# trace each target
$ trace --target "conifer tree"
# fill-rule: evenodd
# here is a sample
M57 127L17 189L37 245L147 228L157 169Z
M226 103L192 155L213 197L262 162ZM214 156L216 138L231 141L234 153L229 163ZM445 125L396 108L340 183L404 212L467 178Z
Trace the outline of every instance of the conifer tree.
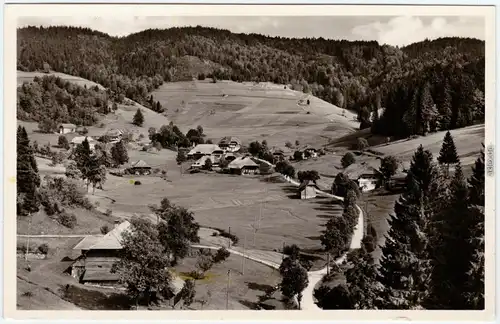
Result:
M403 123L405 124L408 134L406 135L412 135L417 133L418 129L418 125L417 121L419 106L419 89L417 88L413 93L412 99L410 104L403 116Z
M438 159L438 163L446 165L447 169L447 173L449 172L449 168L451 164L454 164L459 163L459 159L454 141L452 136L450 132L448 131L445 135Z
M485 234L484 217L484 206L485 202L484 193L485 188L484 171L484 150L480 154L473 168L473 174L469 180L469 208L471 216L471 225L472 233L470 241L473 251L472 261L469 271L469 283L467 297L468 305L470 309L484 309L484 293L485 289L484 276L484 238Z
M482 144L483 148L480 153L480 155L475 162L475 164L472 169L473 173L468 182L469 184L469 196L470 204L475 205L484 206L485 202L484 193L485 195L485 166L484 161L485 157L484 152L484 144Z
M446 130L450 129L451 120L452 112L452 101L451 88L449 83L446 79L442 91L442 96L440 104L438 108L440 115L439 122L439 126L440 130Z
M31 147L30 147L28 135L24 127L19 126L17 132L17 177L16 181L17 191L17 213L20 215L24 215L38 211L39 201L37 193L37 190L40 185L40 177L39 177L37 164Z
M140 127L143 125L144 121L144 117L140 109L141 108L138 108L133 118L133 124Z
M452 310L467 309L467 295L469 279L468 273L474 252L470 241L472 233L473 221L468 206L467 196L468 192L467 187L460 164L458 164L451 182L449 195L445 202L445 206L442 211L435 214L432 221L432 233L429 246L429 254L432 261L432 270L430 292L424 304L426 309L448 309Z
M379 307L390 309L413 309L419 307L426 294L429 277L429 264L427 252L427 238L426 233L429 216L436 212L441 190L439 185L437 171L432 162L432 154L421 146L415 152L407 178L407 185L406 190L395 204L394 215L390 216L389 222L390 228L388 232L385 244L382 249L382 257L380 263L378 280L384 288L382 292Z
M431 125L433 125L435 120L437 116L437 111L431 93L430 88L430 84L426 83L423 87L420 98L419 121L419 132L421 135L425 135L432 129Z

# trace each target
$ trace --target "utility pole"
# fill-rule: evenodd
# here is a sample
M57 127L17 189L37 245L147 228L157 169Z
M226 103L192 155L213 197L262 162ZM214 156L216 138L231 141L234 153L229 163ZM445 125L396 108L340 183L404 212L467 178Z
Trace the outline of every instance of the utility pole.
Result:
M230 270L228 270L227 275L228 277L227 281L226 298L226 310L228 310L229 299L229 295L230 279Z
M245 233L243 249L242 262L242 273L243 275L245 271L246 251L247 237L246 233Z
M28 232L27 241L25 257L25 261L28 261L29 246L30 242L31 224L31 218L32 216L31 211L28 216L29 217Z
M327 275L331 274L330 273L330 254L331 253L327 252Z

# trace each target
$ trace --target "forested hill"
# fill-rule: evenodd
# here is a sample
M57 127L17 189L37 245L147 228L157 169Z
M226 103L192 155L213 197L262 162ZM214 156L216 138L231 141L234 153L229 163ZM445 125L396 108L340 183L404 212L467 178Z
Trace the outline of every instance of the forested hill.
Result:
M385 119L384 124L403 121L403 116L420 116L421 125L403 125L401 129L384 131L390 135L404 135L422 132L425 127L444 128L442 118L448 127L457 127L482 120L477 106L471 107L459 102L464 98L460 87L466 87L467 105L481 103L481 95L484 102L484 42L476 39L462 38L444 38L432 41L424 41L400 48L379 44L375 42L316 39L295 39L248 34L236 34L226 30L200 27L173 28L164 30L150 29L124 37L118 38L84 28L66 27L27 27L18 30L18 70L43 70L44 63L48 63L53 70L83 77L99 83L115 92L121 93L148 106L148 93L164 81L190 80L195 77L213 76L217 79L231 79L235 81L270 81L283 84L292 84L295 89L308 92L338 106L359 112L359 118L365 128L371 125L371 113L376 120ZM381 107L387 107L387 116L378 116L372 112ZM443 87L450 87L445 99L437 98ZM406 113L408 104L414 96L413 112ZM449 115L432 117L435 109L440 114ZM431 95L432 105L426 97L428 91ZM404 99L400 102L394 98L402 95ZM449 83L436 86L435 81ZM433 118L442 122L435 126ZM414 88L420 88L418 94L413 93ZM465 111L474 111L465 117Z

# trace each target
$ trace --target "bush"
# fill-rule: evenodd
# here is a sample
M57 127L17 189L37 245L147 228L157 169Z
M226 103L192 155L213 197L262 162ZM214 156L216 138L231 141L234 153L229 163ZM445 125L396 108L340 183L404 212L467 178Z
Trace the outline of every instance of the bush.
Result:
M42 254L43 254L47 255L49 250L49 248L48 244L44 243L39 246L38 247L38 251Z
M108 208L105 212L105 215L109 217L112 215L112 210Z
M69 142L67 138L64 135L60 135L58 139L58 146L67 150L70 148Z
M86 209L91 210L93 206L90 201L86 198L84 189L74 180L61 178L58 177L54 178L46 176L44 185L40 190L40 197L41 203L44 207L48 215L52 215L57 212L60 212L60 206L75 207L82 207Z
M354 163L355 163L355 159L354 155L350 152L348 152L342 157L341 162L343 168L346 168Z
M63 212L58 215L58 222L62 225L68 228L72 229L76 226L77 222L77 220L76 215L65 212Z
M364 138L358 138L357 141L357 149L361 151L362 151L368 147L369 145L368 141Z
M134 185L140 185L143 184L139 181L136 181L135 180Z
M366 252L371 253L375 250L376 246L376 242L372 236L368 235L367 235L363 238L362 242L362 246L365 250Z
M108 225L104 225L102 226L101 226L100 230L103 235L106 235L110 230L109 231L109 227Z

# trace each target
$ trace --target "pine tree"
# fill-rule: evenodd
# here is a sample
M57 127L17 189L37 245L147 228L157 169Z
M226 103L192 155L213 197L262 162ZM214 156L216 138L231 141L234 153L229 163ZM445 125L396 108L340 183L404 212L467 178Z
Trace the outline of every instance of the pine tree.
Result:
M429 247L429 253L432 260L432 269L430 292L424 304L427 309L447 309L454 310L467 309L467 297L469 278L468 273L473 256L473 249L469 239L471 238L473 225L467 199L468 192L467 187L460 164L458 164L453 178L449 186L450 190L449 196L444 203L446 205L441 212L434 214L431 227L431 235Z
M448 131L445 135L438 159L438 163L446 165L448 174L450 165L451 164L459 163L459 159L454 141L452 136L450 132Z
M437 111L435 107L434 101L431 94L430 84L426 83L423 87L420 98L419 123L418 121L419 127L419 134L426 135L430 130L433 123L437 116Z
M480 153L480 155L476 161L474 167L472 168L473 172L471 177L468 182L469 184L469 196L470 204L474 205L483 206L485 205L485 166L484 162L485 158L484 149L484 144L482 144L483 148Z
M452 97L451 93L452 91L448 80L445 81L442 92L442 96L440 104L438 108L440 116L439 121L439 126L440 130L446 130L450 129L451 124L452 110Z
M427 252L427 238L426 234L429 216L436 212L442 189L439 185L437 171L432 162L432 154L421 146L415 152L407 178L407 185L406 190L395 204L394 215L390 216L389 222L390 228L388 232L385 244L382 249L378 280L384 288L381 294L379 308L396 309L413 309L419 307L426 293L429 276L429 264Z
M403 122L405 125L409 136L417 133L418 131L418 125L417 120L419 108L419 90L418 88L414 90L411 102L409 106L403 116Z
M484 278L484 238L485 234L484 219L484 206L485 202L484 193L485 188L484 171L484 150L482 150L473 168L473 174L469 180L469 208L471 216L471 225L472 233L469 241L473 250L472 262L468 273L469 277L468 293L467 295L468 305L470 309L484 309L484 293L485 289Z
M37 190L40 185L40 177L39 177L37 164L32 149L29 144L29 139L26 131L24 127L19 126L17 132L17 177L16 181L17 191L17 212L19 215L23 215L36 212L38 211L39 202Z
M141 108L138 108L133 118L133 124L140 127L143 125L144 121L144 117L140 109Z

